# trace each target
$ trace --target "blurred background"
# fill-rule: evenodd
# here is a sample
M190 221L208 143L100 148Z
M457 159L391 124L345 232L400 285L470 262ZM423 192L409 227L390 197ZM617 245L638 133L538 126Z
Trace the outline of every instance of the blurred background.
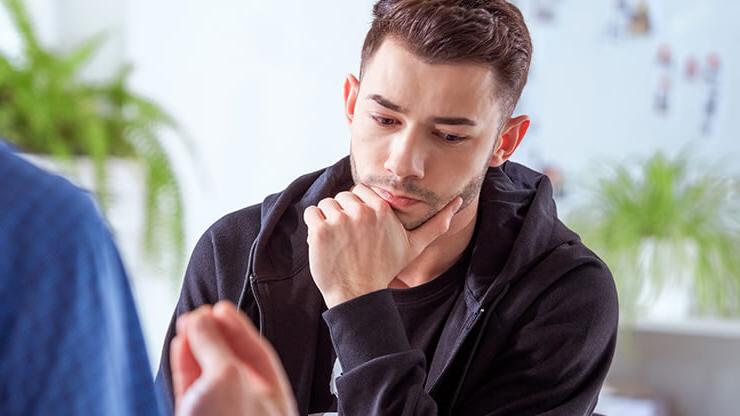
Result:
M189 0L0 0L0 136L22 149L31 160L97 192L129 269L154 369L176 300L186 261L199 236L218 218L278 191L299 175L330 165L349 152L349 138L342 111L342 84L346 73L357 73L362 42L369 26L373 1L289 1L223 0L208 2ZM528 85L516 112L530 114L533 126L514 159L548 174L555 185L560 214L610 266L618 283L622 313L620 345L598 410L608 415L740 415L740 358L740 209L740 137L733 122L740 113L740 2L724 0L596 0L518 0L533 35L534 55Z

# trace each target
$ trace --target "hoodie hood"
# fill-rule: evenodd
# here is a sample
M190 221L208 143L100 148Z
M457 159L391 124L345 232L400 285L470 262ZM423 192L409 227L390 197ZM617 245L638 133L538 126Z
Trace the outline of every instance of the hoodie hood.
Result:
M501 167L489 168L482 186L472 253L465 287L479 306L487 305L504 286L510 284L529 267L559 245L578 238L576 234L566 229L558 220L550 182L546 176L514 162L507 161ZM300 177L281 192L267 197L262 204L261 229L251 252L252 273L256 281L279 280L292 277L308 266L307 226L303 220L303 212L307 207L350 188L353 184L349 157L345 157L332 166Z

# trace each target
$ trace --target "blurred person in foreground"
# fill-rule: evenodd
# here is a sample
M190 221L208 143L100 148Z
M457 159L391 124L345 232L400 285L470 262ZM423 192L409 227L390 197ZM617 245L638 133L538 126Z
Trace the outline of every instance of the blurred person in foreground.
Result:
M119 255L108 229L100 217L91 196L59 176L47 173L17 155L0 139L0 335L0 415L40 415L55 414L156 415L158 410L149 363L131 292Z
M160 415L149 363L128 280L109 230L101 218L90 195L58 176L43 171L17 155L0 139L0 335L0 415ZM173 369L181 415L295 414L295 405L288 383L272 350L233 306L223 303L213 308L205 307L182 316L172 346L179 367Z
M168 354L179 314L225 299L238 304L275 348L291 384L300 414L391 415L591 415L610 365L616 343L618 312L615 284L605 264L558 220L550 182L544 175L509 160L525 136L531 119L512 115L527 80L532 50L529 33L519 9L504 0L379 0L373 8L374 18L362 49L359 79L349 74L344 83L344 114L350 130L350 154L330 167L303 176L259 204L226 215L207 230L194 249L164 347L158 383L171 401L174 394Z

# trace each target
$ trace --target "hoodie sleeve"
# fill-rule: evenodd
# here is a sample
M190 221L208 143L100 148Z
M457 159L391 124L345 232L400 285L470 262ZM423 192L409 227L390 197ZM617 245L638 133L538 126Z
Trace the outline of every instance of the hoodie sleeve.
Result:
M323 316L329 328L333 345L342 368L342 374L336 381L339 414L346 415L437 415L435 402L424 390L426 375L424 352L411 347L390 290L386 289L361 296L336 306L324 312Z
M452 380L448 386L453 389L462 382L462 392L450 414L501 416L540 415L556 416L591 415L614 352L617 328L617 311L616 290L608 270L598 262L570 272L531 303L512 329L505 330L496 315L492 316L483 335L483 345L499 345L499 348L482 348L474 353L471 365L474 369L465 380ZM324 314L343 372L337 380L340 415L426 415L447 414L424 389L426 374L424 353L411 348L389 291L383 290L359 297L328 310ZM508 333L503 343L495 341ZM451 392L443 392L442 396L449 397Z
M618 322L617 294L611 274L602 263L592 262L575 269L558 280L557 284L541 294L528 308L511 331L506 331L499 323L498 333L510 333L502 347L488 358L485 351L479 351L473 361L485 366L483 378L468 397L460 397L454 414L501 416L518 415L591 415L596 405L599 393L608 371L615 351Z
M176 335L175 324L177 317L206 304L213 304L223 299L237 303L246 275L247 260L251 246L259 231L260 223L260 205L255 205L227 215L216 222L204 233L196 244L186 270L180 295L166 334L162 350L159 368L156 378L156 386L169 415L173 413L174 400L169 359L169 345L172 339ZM246 309L251 309L250 305L246 305Z

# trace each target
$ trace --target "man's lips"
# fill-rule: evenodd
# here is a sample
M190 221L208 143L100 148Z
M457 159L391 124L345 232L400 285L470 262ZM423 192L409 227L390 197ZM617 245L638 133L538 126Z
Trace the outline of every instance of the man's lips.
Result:
M416 199L408 197L396 195L384 189L380 188L376 188L378 194L392 207L396 209L400 209L409 207L417 203L422 202Z

